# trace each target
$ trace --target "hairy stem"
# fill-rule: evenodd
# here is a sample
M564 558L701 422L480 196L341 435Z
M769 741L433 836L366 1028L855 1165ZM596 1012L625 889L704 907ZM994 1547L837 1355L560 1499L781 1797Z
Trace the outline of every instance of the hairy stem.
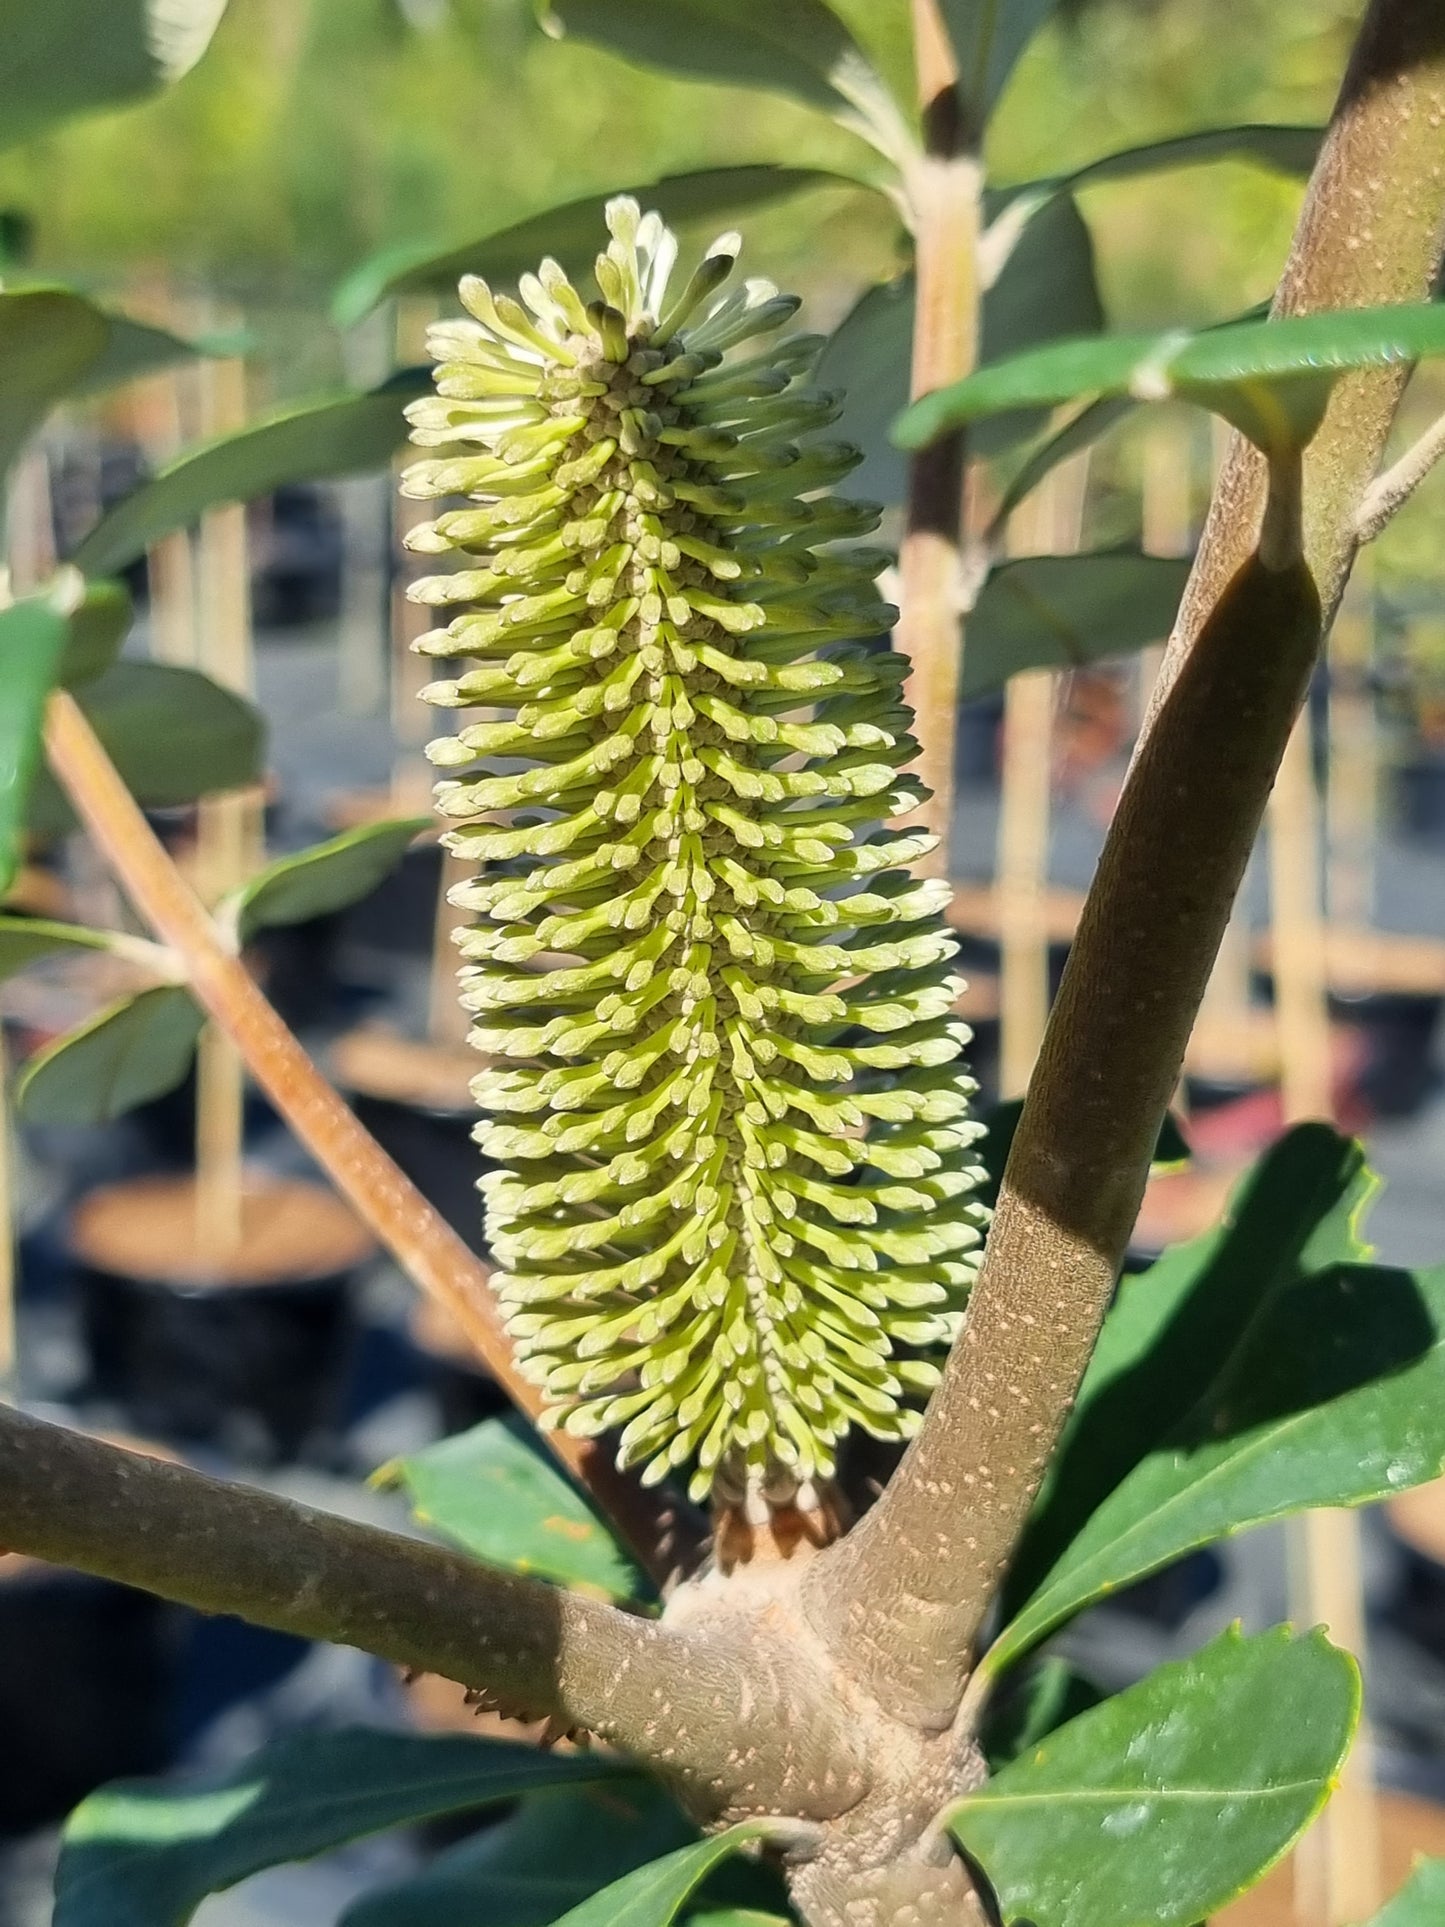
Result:
M480 1261L376 1143L325 1079L236 958L222 943L211 920L158 841L72 697L56 691L48 706L45 739L51 768L138 911L160 938L185 960L190 990L238 1051L302 1143L416 1284L443 1305L466 1333L487 1368L524 1412L534 1417L541 1407L539 1392L519 1371ZM645 1563L656 1573L660 1532L652 1504L598 1446L557 1433L548 1439L560 1459L606 1509Z
M1357 542L1362 545L1375 540L1445 454L1445 415L1441 415L1393 465L1376 477L1366 492L1357 517L1354 531Z
M979 311L978 257L982 172L961 118L956 65L936 0L913 0L914 39L925 148L906 183L914 221L916 249L916 303L911 382L914 397L963 377L975 363ZM916 766L933 795L917 815L940 841L925 865L933 874L947 875L949 837L953 811L955 722L960 674L962 603L961 535L965 448L960 430L911 458L905 533L898 556L901 587L897 644L912 662L908 688L922 752Z
M1321 616L1332 617L1355 550L1355 519L1398 403L1400 376L1386 373L1343 381L1305 466L1304 564L1271 571L1252 558L1265 506L1263 463L1238 453L1221 485L1135 764L1106 844L1023 1113L966 1326L919 1435L877 1508L808 1578L813 1619L892 1709L925 1725L947 1723L957 1708L983 1618L1024 1524L1098 1334L1143 1188L1156 1131L1311 664ZM1445 20L1433 0L1373 0L1307 198L1280 298L1285 312L1422 298L1438 265L1445 212Z

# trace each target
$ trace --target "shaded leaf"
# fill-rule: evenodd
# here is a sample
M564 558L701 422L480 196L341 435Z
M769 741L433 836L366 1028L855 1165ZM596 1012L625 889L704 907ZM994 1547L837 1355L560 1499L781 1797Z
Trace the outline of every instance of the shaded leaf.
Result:
M0 914L0 979L10 976L42 957L67 948L93 950L110 948L113 941L112 933L44 919Z
M370 392L344 394L287 408L187 452L108 510L70 558L89 576L110 574L136 560L160 537L195 523L205 511L221 504L251 501L287 483L336 477L383 466L407 438L404 403L430 388L427 372L408 369Z
M971 700L1001 687L1010 676L1029 669L1078 667L1139 649L1168 636L1191 566L1190 559L1148 555L1132 548L1071 555L1027 557L1004 562L992 570L966 623L960 700Z
M385 298L404 293L430 292L454 298L461 275L474 272L506 286L550 255L572 274L588 270L597 253L601 207L609 195L600 189L492 231L441 247L388 249L362 265L339 286L332 304L336 320L345 327L359 320ZM645 208L656 208L670 225L681 232L814 189L831 188L873 193L866 183L837 172L816 168L751 164L713 168L663 177L624 188Z
M854 125L860 116L869 124L855 127L888 153L901 156L903 123L886 87L842 20L823 0L539 0L538 12L546 29L557 37L570 33L631 61L700 80L755 87L786 94Z
M764 1823L753 1822L735 1826L720 1834L674 1852L627 1875L560 1917L555 1927L667 1927L712 1870L766 1830Z
M991 520L991 530L1001 529L1011 513L1055 467L1091 446L1132 413L1138 404L1129 397L1097 400L1086 405L1058 430L1045 438L1028 454L1010 481Z
M1042 1927L1191 1927L1254 1883L1283 1853L1324 1804L1359 1717L1359 1681L1355 1664L1317 1631L1298 1639L1282 1627L1248 1640L1233 1628L1196 1655L1168 1666L1064 1726L954 1809L950 1827L991 1876L1009 1920L1023 1914Z
M849 479L850 493L891 506L906 499L907 462L890 440L889 429L908 401L915 305L912 272L868 290L830 338L818 366L819 385L842 392L846 404L836 433L863 450L865 460ZM1064 196L1031 221L998 278L983 297L980 357L985 364L1042 341L1102 327L1104 315L1095 277L1092 239L1074 203ZM969 444L974 452L990 455L1035 430L1038 418L1022 412L988 424Z
M87 582L83 601L68 617L68 632L56 680L70 689L96 679L115 663L134 617L130 595L119 581Z
M100 393L207 353L207 344L187 341L167 330L109 311L103 311L107 326L107 340L100 353L70 391L74 396Z
M376 1477L405 1487L419 1518L467 1551L492 1564L625 1599L650 1596L650 1585L583 1498L536 1444L531 1429L518 1419L494 1419L393 1462Z
M130 790L145 806L158 808L183 804L210 793L243 787L258 781L264 766L264 721L254 705L194 669L145 661L120 661L77 691L77 700ZM27 825L38 835L62 835L74 824L73 813L52 777L41 771L33 787Z
M996 1774L1008 1762L1036 1746L1059 1727L1102 1702L1103 1696L1096 1687L1061 1657L1048 1655L1025 1667L1004 1681L985 1709L979 1737L991 1774Z
M603 1781L619 1769L589 1755L560 1755L517 1744L460 1737L428 1737L359 1729L295 1734L271 1744L226 1773L196 1785L125 1783L103 1789L82 1802L64 1826L53 1927L183 1927L206 1896L223 1891L258 1871L314 1855L380 1830L510 1799L540 1787Z
M1089 395L1129 395L1144 401L1176 396L1213 409L1264 446L1281 437L1298 438L1321 409L1329 384L1338 374L1354 368L1402 364L1445 352L1445 307L1434 304L1403 305L1312 314L1190 332L1091 338L1056 343L975 374L916 402L894 427L899 446L915 448L968 421L1019 407L1053 406Z
M1006 1614L1025 1601L1097 1507L1151 1451L1162 1445L1183 1414L1209 1393L1268 1295L1334 1263L1363 1261L1371 1255L1358 1236L1358 1223L1375 1186L1359 1144L1318 1123L1295 1127L1270 1148L1236 1188L1218 1226L1170 1249L1143 1273L1123 1280L1108 1314L1006 1589Z
M644 1780L620 1780L602 1786L565 1788L525 1800L517 1813L500 1825L448 1849L412 1877L364 1896L345 1912L338 1927L548 1927L558 1916L626 1873L697 1839L697 1831L660 1787Z
M1034 35L1055 10L1058 0L942 0L942 10L958 60L961 92L970 109L972 124L981 127L1001 94L1017 62Z
M59 287L36 287L0 293L0 364L5 370L0 389L0 481L26 440L61 398L70 391L105 351L109 328L102 311L79 295Z
M1445 1917L1445 1859L1418 1860L1407 1882L1385 1907L1373 1917L1367 1927L1436 1927Z
M5 51L0 74L0 146L25 140L64 117L142 98L181 78L203 54L224 11L226 0L68 0L64 6L35 5L34 0L0 0L0 43Z
M23 1115L34 1124L83 1127L111 1122L130 1110L176 1088L186 1077L204 1021L203 1013L187 991L174 985L158 985L115 1003L37 1052L26 1064L17 1083L17 1099Z
M20 860L21 842L33 781L39 760L45 702L59 672L68 632L67 617L45 598L29 598L0 610L0 896L9 889Z
M305 850L276 860L252 877L227 906L243 943L250 940L260 929L306 921L343 908L368 895L397 864L415 836L435 825L431 816L409 816L365 825Z
M1344 1260L1319 1262L1306 1246L1298 1276L1286 1270L1241 1329L1220 1306L1211 1307L1220 1331L1240 1333L1232 1348L1202 1338L1202 1349L1226 1352L1223 1364L1205 1392L1099 1503L982 1663L994 1673L1086 1605L1201 1546L1250 1526L1312 1507L1352 1506L1385 1497L1445 1472L1445 1270L1410 1272ZM1207 1326L1201 1305L1195 1328Z

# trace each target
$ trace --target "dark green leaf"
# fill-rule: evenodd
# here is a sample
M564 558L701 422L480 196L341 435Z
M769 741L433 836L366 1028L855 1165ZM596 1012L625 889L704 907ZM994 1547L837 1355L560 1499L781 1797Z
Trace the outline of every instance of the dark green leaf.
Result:
M1134 651L1168 636L1191 565L1187 558L1157 557L1130 548L1073 555L1028 557L1002 563L991 572L966 623L960 698L968 701L1001 687L1010 676L1029 669L1077 667Z
M1034 35L1054 11L1058 0L942 0L943 12L958 59L961 91L970 106L974 125L981 127L1001 94L1017 62Z
M68 618L68 632L56 680L70 688L95 680L115 663L134 617L130 595L120 582L100 581L87 583L82 603Z
M985 1710L979 1738L992 1775L998 1773L1004 1765L1040 1743L1056 1729L1102 1702L1103 1694L1063 1659L1051 1654L1024 1667L1001 1683Z
M1072 1432L1044 1510L1056 1512L1051 1544L1088 1514L983 1663L996 1673L1083 1606L1217 1538L1308 1507L1361 1505L1422 1482L1445 1470L1445 1270L1410 1272L1358 1262L1352 1219L1364 1187L1345 1163L1333 1195L1317 1161L1313 1220L1301 1208L1310 1176L1295 1133L1293 1168L1248 1193L1235 1212L1265 1234L1240 1244L1218 1268L1200 1267L1187 1246L1121 1288L1115 1336L1101 1345L1102 1362ZM1024 1550L1029 1577L1043 1559Z
M895 506L906 498L907 463L890 441L889 428L908 399L914 317L914 287L911 273L867 291L828 341L817 370L820 385L842 392L846 405L836 433L863 450L865 461L849 480L849 489L861 498ZM984 295L980 355L985 364L1042 341L1102 327L1104 316L1095 278L1092 240L1074 202L1063 196L1029 223L994 286ZM972 451L989 456L1034 430L1036 417L1018 413L989 424L970 444Z
M112 933L44 919L0 914L0 979L10 976L42 957L67 948L94 950L110 948L113 940Z
M1354 1663L1316 1631L1298 1640L1283 1628L1247 1640L1234 1628L1184 1662L1160 1668L1140 1684L1062 1727L954 1810L951 1828L991 1876L1009 1920L1023 1914L1040 1927L1191 1927L1259 1879L1324 1805L1359 1716L1359 1680Z
M576 1490L539 1449L526 1424L510 1418L490 1420L385 1467L377 1478L404 1485L419 1518L471 1553L492 1564L629 1599L648 1595L648 1583Z
M1406 1883L1382 1911L1374 1916L1367 1927L1437 1927L1445 1917L1445 1859L1418 1860Z
M17 1101L24 1116L35 1124L80 1126L108 1123L180 1084L188 1072L205 1017L188 992L176 986L160 985L115 1003L45 1047L28 1061L17 1084Z
M141 98L180 78L201 57L223 12L226 0L68 0L64 6L37 5L34 0L0 0L0 45L5 49L0 75L0 146L25 140L64 117Z
M83 297L63 288L37 287L0 293L0 365L5 371L0 387L0 482L27 439L53 407L97 361L106 347L109 326L102 312ZM4 75L8 79L8 49ZM1 99L6 79L0 79Z
M618 1769L592 1756L549 1754L521 1744L354 1729L293 1735L272 1744L227 1773L198 1786L133 1783L104 1788L81 1803L64 1827L53 1927L183 1927L203 1900L266 1868L306 1858L383 1829L515 1798L536 1788L608 1780Z
M766 1830L763 1823L752 1822L732 1827L725 1832L672 1853L629 1874L561 1916L555 1927L668 1927L712 1870Z
M174 665L122 660L77 691L77 699L134 796L148 807L175 806L214 792L243 787L258 781L264 766L264 722L255 706L196 671ZM54 779L42 771L33 787L28 825L37 835L61 835L73 825L74 818Z
M204 344L188 342L168 331L118 314L103 310L108 332L102 352L70 390L72 396L100 393L194 358L207 351Z
M864 109L885 123L900 120L880 79L838 15L822 0L541 0L538 10L549 33L572 34L631 61L701 80L756 87L781 92L841 117Z
M1001 529L1016 506L1030 494L1055 467L1092 445L1139 406L1130 398L1099 400L1089 403L1054 433L1048 436L1028 454L1010 481L993 516L991 526L995 530Z
M267 865L239 891L230 908L243 943L264 928L298 923L342 909L368 895L397 863L416 836L434 824L431 817L413 816L368 824Z
M603 1786L561 1789L531 1797L505 1822L442 1853L418 1874L364 1897L346 1912L338 1927L548 1927L561 1915L616 1879L696 1839L697 1831L661 1789L644 1780L620 1780Z
M1300 437L1299 420L1316 412L1320 396L1337 374L1359 367L1396 365L1445 352L1445 305L1419 304L1322 313L1217 328L1196 333L1178 330L1163 334L1089 338L1053 344L980 372L914 403L894 428L900 446L913 449L968 421L1020 407L1052 406L1090 395L1130 395L1142 401L1178 396L1218 412L1262 444Z
M600 189L498 229L441 247L391 249L363 264L338 288L333 305L336 320L345 327L359 320L385 298L404 293L427 292L453 297L462 274L478 273L500 284L510 284L549 254L573 274L587 270L600 250L603 204L610 195ZM685 232L812 189L831 188L874 193L867 184L832 170L756 164L714 168L665 177L625 188L645 208L656 208L670 224Z
M251 501L286 483L335 477L383 466L406 439L405 402L430 388L429 375L410 369L371 392L346 394L288 408L194 449L144 483L104 515L71 558L89 576L109 574L136 560L160 537L196 522L206 510L222 504Z
M46 599L30 598L0 610L0 897L9 889L20 859L22 834L40 751L41 731L46 700L58 676L68 632L67 618Z

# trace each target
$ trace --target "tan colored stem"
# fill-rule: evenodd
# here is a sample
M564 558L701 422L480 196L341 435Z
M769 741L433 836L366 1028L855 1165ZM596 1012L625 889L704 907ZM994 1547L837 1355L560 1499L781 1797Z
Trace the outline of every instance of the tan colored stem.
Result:
M915 54L925 147L906 184L914 223L916 299L910 391L915 397L964 377L975 364L979 321L978 243L981 223L982 170L977 157L965 148L952 50L936 0L913 0ZM900 613L895 642L912 664L907 686L921 752L915 766L932 795L915 815L940 841L924 867L933 874L948 875L954 788L954 749L961 668L964 438L957 432L911 457L906 524L899 557Z
M249 1069L341 1193L416 1284L443 1305L476 1347L478 1356L522 1411L535 1418L541 1408L538 1392L519 1372L487 1281L487 1270L356 1120L258 989L241 963L221 945L212 922L159 843L72 697L56 691L47 707L46 750L53 771L136 907L158 937L185 959L194 996L237 1046ZM556 1432L548 1436L555 1454L593 1493L650 1566L657 1558L655 1515L631 1483L617 1474L603 1448Z
M890 1706L927 1726L949 1721L958 1707L980 1626L1016 1545L1096 1339L1147 1176L1157 1129L1314 656L1321 612L1332 618L1354 554L1357 507L1377 467L1404 379L1399 371L1343 380L1308 458L1303 516L1307 567L1274 575L1249 562L1264 509L1262 465L1238 454L1226 468L1151 708L1151 717L1100 862L1017 1134L970 1314L922 1428L878 1506L809 1576L814 1620ZM1435 0L1372 0L1308 194L1280 295L1285 311L1423 299L1439 264L1445 217L1445 17Z

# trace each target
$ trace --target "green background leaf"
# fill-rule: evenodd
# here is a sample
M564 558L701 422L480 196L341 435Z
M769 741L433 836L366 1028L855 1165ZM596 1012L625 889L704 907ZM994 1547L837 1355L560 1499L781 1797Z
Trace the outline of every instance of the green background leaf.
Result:
M959 61L960 89L972 108L975 124L981 126L1001 94L1029 41L1055 10L1058 0L942 0L942 11Z
M121 661L77 690L77 700L133 795L148 808L184 804L203 795L247 786L259 780L264 768L264 721L254 705L195 670L147 661ZM40 772L33 787L27 824L36 835L52 836L66 833L76 820L58 786L48 772Z
M133 620L133 606L128 592L119 581L87 582L82 603L68 618L68 633L56 680L70 688L92 681L115 663Z
M46 700L57 677L68 634L67 619L46 600L34 597L0 610L0 894L9 889L20 859L22 833L40 752L40 737Z
M40 958L66 948L94 950L108 948L112 942L112 933L44 919L0 914L0 980L28 966Z
M429 292L454 299L461 275L475 272L504 287L536 269L543 256L554 256L570 274L588 271L606 237L601 215L612 190L599 189L492 231L441 247L391 249L363 264L338 288L332 304L336 319L343 327L359 320L385 298L404 293ZM668 223L684 234L813 189L830 188L871 194L877 190L842 173L816 168L754 164L718 167L668 176L617 190L632 195L644 209L656 208Z
M1316 125L1250 123L1202 129L1113 152L1062 175L994 190L1005 205L1021 197L1032 198L1079 187L1146 176L1181 168L1233 160L1250 162L1285 175L1307 175L1314 166L1325 129Z
M225 7L225 0L67 0L65 5L37 5L34 0L0 0L0 43L5 55L0 67L0 146L27 139L56 121L81 112L119 105L155 92L184 73L201 56Z
M1144 1681L1062 1727L953 1810L952 1830L989 1873L1010 1920L1022 1914L1041 1927L1191 1927L1253 1883L1277 1860L1323 1805L1359 1716L1359 1679L1354 1663L1317 1631L1297 1640L1281 1628L1246 1640L1235 1628L1183 1662L1159 1668Z
M24 1117L33 1124L79 1126L107 1123L178 1086L187 1074L205 1017L186 989L162 984L117 1002L37 1052L26 1064L17 1083L17 1100Z
M64 1826L53 1927L183 1927L204 1898L266 1868L306 1858L383 1829L510 1799L541 1787L604 1781L619 1771L611 1763L590 1755L560 1755L517 1744L460 1737L426 1737L361 1729L289 1735L201 1786L131 1783L106 1788L84 1800Z
M585 1586L623 1600L649 1596L650 1586L602 1522L536 1444L530 1428L517 1419L493 1419L397 1461L376 1476L405 1487L419 1518L481 1560L572 1586Z
M244 943L264 928L298 923L339 910L367 896L395 866L417 835L433 826L433 817L409 816L365 825L303 851L277 859L252 877L231 902L240 938Z
M819 361L818 384L843 393L845 405L836 433L863 450L865 461L847 481L848 493L889 506L903 502L907 489L907 462L890 440L891 426L908 401L915 303L912 272L867 290L831 337ZM1092 237L1074 203L1065 195L1030 221L994 286L983 297L980 357L986 363L1017 353L1033 344L1101 328L1104 316L1095 276ZM1039 418L1023 413L987 424L971 444L976 453L992 454L1033 432Z
M1384 1908L1373 1917L1368 1927L1437 1927L1445 1917L1445 1859L1419 1860L1404 1886Z
M0 481L27 439L56 404L100 358L108 340L108 325L101 311L80 295L56 286L0 292L0 365L5 371L0 388Z
M1217 1538L1309 1507L1358 1505L1405 1489L1445 1471L1445 1269L1413 1272L1361 1263L1348 1255L1349 1219L1338 1214L1300 1253L1297 1272L1287 1259L1273 1278L1260 1266L1258 1289L1266 1284L1251 1318L1230 1318L1219 1296L1208 1301L1217 1329L1236 1338L1201 1397L1098 1505L983 1662L995 1672L1083 1606ZM1202 1339L1200 1367L1221 1348ZM1175 1411L1191 1389L1188 1378L1176 1387ZM1193 1329L1204 1326L1201 1302Z
M405 403L431 388L427 371L408 369L373 391L336 396L288 408L188 452L107 511L70 558L89 576L112 574L140 557L160 537L194 523L212 506L253 500L286 483L335 477L382 467L406 440Z
M724 1861L765 1830L760 1823L744 1823L721 1834L676 1851L626 1875L599 1893L578 1905L559 1919L556 1927L668 1927L707 1876Z
M960 699L968 701L1001 687L1010 676L1029 669L1077 667L1137 650L1168 636L1191 565L1189 559L1151 556L1133 548L1070 555L1027 557L1004 562L992 570L965 625Z

